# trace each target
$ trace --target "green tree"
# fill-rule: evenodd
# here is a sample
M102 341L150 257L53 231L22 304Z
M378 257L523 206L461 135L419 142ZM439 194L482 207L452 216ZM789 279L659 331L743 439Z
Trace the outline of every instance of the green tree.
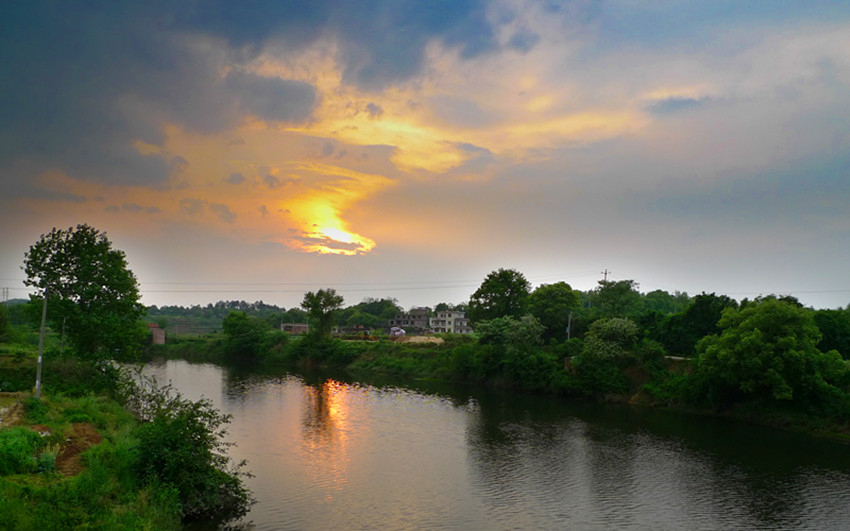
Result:
M506 316L480 322L476 331L481 345L499 345L518 348L523 348L541 344L544 328L537 318L531 315L526 315L519 319L510 316Z
M690 304L690 299L686 293L677 291L672 294L662 290L655 290L643 295L643 307L645 312L657 312L663 314L674 314L685 310Z
M622 370L633 359L633 351L639 330L637 325L629 319L616 317L600 319L592 323L585 337L581 353L572 360L578 375L579 389L589 395L626 392L629 386L629 382Z
M528 298L528 311L536 317L545 328L543 339L555 338L562 341L566 339L567 335L566 329L569 321L571 312L579 305L579 295L565 282L559 282L552 284L544 284L535 289Z
M821 351L837 350L844 359L850 359L850 310L820 310L815 313L814 318L817 325L822 335L822 339L818 346Z
M640 313L642 301L641 295L638 291L639 284L633 280L610 281L604 280L598 282L593 302L600 317L628 317L635 316Z
M248 361L256 361L261 355L266 332L269 328L268 323L264 320L256 316L248 315L243 311L231 310L222 322L222 330L225 336L225 353L231 360Z
M474 323L506 316L520 317L526 313L527 302L530 291L530 283L521 273L513 269L500 269L489 274L472 296L469 303L469 319Z
M696 352L696 345L699 340L708 335L719 333L718 324L724 309L737 307L737 302L727 296L702 293L694 298L692 303L682 312L671 316L653 331L650 336L664 345L667 352L679 356L694 356Z
M25 284L38 290L34 298L48 297L48 307L54 322L64 323L68 340L79 356L92 359L130 358L138 352L147 331L140 320L146 309L139 303L138 282L127 265L124 252L113 248L105 234L85 224L65 230L54 229L34 243L25 254L24 270L27 276Z
M329 336L332 328L334 314L341 309L344 299L342 296L336 294L335 289L321 289L316 292L307 292L300 306L306 310L312 321L314 335L324 338Z
M599 359L621 359L627 356L637 340L639 330L637 324L626 318L603 318L592 323L584 341L583 356L589 356Z
M783 300L764 298L737 309L727 307L718 323L722 333L705 337L698 344L698 373L707 387L709 398L718 406L748 400L764 400L805 403L809 404L844 394L834 385L845 378L848 370L837 351L822 353L815 347L822 337L810 311Z

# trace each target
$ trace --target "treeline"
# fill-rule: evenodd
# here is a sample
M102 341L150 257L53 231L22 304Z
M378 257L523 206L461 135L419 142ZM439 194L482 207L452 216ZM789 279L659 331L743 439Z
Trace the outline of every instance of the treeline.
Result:
M576 291L563 281L532 288L520 272L501 269L490 274L472 296L467 307L476 332L471 336L442 335L443 345L374 341L344 341L317 332L299 341L269 329L259 317L232 311L224 320L224 333L211 349L230 361L289 362L311 365L332 365L363 373L383 372L406 376L491 384L575 396L731 412L781 424L791 422L811 428L819 424L847 432L850 412L850 309L816 310L805 307L791 296L768 296L739 302L725 296L703 293L692 298L683 293L639 292L636 281L601 281L593 291ZM325 320L339 317L341 297L317 312Z

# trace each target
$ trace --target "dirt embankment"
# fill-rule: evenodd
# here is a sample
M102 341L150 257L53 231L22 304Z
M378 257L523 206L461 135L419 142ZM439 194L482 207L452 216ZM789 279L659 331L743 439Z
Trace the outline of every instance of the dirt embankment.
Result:
M443 344L444 340L440 337L426 336L404 336L402 337L394 338L393 341L400 343L422 343Z
M58 453L56 457L55 466L56 471L66 476L72 476L81 473L83 469L81 454L90 448L102 442L102 437L93 424L87 423L72 423L64 434L65 441L60 444ZM8 404L0 408L0 428L17 425L22 425L25 414L23 404L20 400L22 394L2 393L0 398L14 398L13 403L6 400L2 402ZM51 435L50 428L44 425L37 424L26 426L44 436Z

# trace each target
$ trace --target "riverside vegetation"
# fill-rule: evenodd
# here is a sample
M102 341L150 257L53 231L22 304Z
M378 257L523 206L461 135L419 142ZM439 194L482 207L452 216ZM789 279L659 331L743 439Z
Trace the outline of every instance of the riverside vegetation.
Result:
M664 313L646 308L661 297L638 294L631 282L626 288L603 282L594 294L596 306L573 305L575 329L581 330L581 338L561 339L542 322L555 311L537 300L538 316L521 308L520 316L504 315L476 322L474 335L438 334L443 344L402 342L383 337L329 337L326 333L294 338L271 328L267 320L236 309L223 318L222 333L173 339L149 349L147 355L256 366L280 364L342 368L360 378L383 374L409 378L443 380L508 387L569 397L683 409L701 413L728 415L781 427L840 437L850 435L850 367L841 354L846 355L850 329L850 310L816 311L802 307L794 298L768 296L739 304L726 297L704 294L688 300L681 311ZM610 289L620 289L618 297L605 301ZM843 350L820 350L823 344L840 346ZM577 303L584 294L574 293L572 299ZM558 300L549 290L548 301ZM643 310L635 309L643 301Z
M26 284L38 290L28 303L0 307L0 507L0 529L176 529L191 521L210 527L244 516L253 501L243 482L245 463L233 463L226 454L225 427L229 420L206 400L187 401L171 388L130 373L117 362L136 361L147 328L141 318L146 311L138 301L138 283L127 267L123 252L113 249L106 235L86 225L44 234L25 255ZM41 315L41 337L33 330L33 315ZM45 324L62 333L46 332ZM42 344L45 348L44 364L40 355ZM29 393L35 379L35 393Z

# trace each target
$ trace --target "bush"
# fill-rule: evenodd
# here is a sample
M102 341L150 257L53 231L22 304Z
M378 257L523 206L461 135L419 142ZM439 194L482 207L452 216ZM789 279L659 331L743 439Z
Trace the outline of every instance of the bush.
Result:
M0 475L31 473L37 468L38 463L34 455L41 443L41 437L35 432L25 427L13 427L0 431Z
M207 398L194 402L182 398L170 385L161 388L151 379L141 381L127 403L144 423L138 430L139 443L135 468L141 479L151 485L161 485L176 489L184 520L225 521L241 517L246 514L253 500L241 478L248 474L241 471L245 463L234 464L226 454L229 443L222 440L226 432L223 427L230 421L230 416L220 413Z

